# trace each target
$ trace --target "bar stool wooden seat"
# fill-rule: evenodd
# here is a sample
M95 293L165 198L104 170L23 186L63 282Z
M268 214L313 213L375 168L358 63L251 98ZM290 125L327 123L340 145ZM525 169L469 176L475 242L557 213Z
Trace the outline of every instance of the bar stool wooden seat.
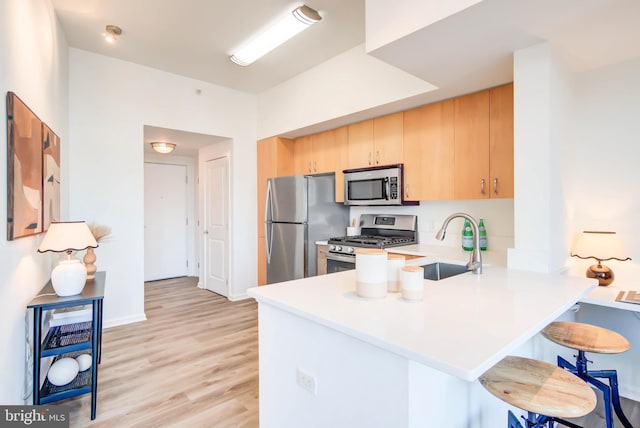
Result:
M497 364L482 375L479 379L482 385L491 393L505 402L528 412L525 422L527 428L553 427L556 422L572 427L578 426L562 419L578 417L585 415L592 411L596 404L596 397L594 391L581 379L567 371L552 364L527 358L512 356L507 356ZM513 412L508 411L508 428L524 428Z
M579 377L602 391L605 411L605 419L607 428L613 428L613 418L612 407L625 428L634 428L623 413L620 403L617 374L616 370L587 370L587 363L592 362L586 359L585 352L608 354L622 353L630 349L631 345L625 337L612 330L584 323L572 322L553 322L543 329L542 334L548 339L558 344L578 351L575 366L560 356L557 357L558 366L568 370ZM596 378L603 378L608 379L608 385Z

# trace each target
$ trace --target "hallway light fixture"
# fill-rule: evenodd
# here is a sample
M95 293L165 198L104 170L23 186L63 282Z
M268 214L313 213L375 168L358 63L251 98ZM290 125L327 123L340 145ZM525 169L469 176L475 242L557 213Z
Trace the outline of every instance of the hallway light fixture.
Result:
M117 37L118 36L122 34L122 30L120 27L113 25L106 25L105 30L107 31L103 34L105 39L108 43L113 43L116 41Z
M284 16L273 25L253 38L230 57L231 61L242 66L247 66L294 36L322 19L317 11L305 5L302 5Z
M151 142L150 144L154 151L155 151L162 154L167 154L171 153L175 149L176 145L177 144L165 142Z
M609 267L602 264L602 261L615 260L623 261L632 260L625 255L627 254L615 232L593 231L583 231L579 236L573 248L571 256L586 259L592 258L597 260L597 264L591 265L586 272L586 277L598 279L600 286L606 286L610 284L614 281L614 273Z

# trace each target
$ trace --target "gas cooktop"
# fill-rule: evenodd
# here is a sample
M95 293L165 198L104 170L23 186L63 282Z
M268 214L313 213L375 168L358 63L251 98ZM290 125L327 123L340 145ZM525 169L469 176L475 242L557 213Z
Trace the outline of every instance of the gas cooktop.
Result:
M379 215L363 214L361 217L361 235L351 236L333 237L328 240L329 248L329 252L350 255L355 254L356 248L384 248L397 246L414 244L418 242L417 237L417 217L412 215Z

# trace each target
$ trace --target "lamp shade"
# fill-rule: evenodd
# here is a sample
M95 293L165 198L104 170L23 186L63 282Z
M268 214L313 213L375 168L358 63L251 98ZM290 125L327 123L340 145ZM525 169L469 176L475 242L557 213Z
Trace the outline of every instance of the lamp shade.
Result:
M627 254L615 232L597 231L584 231L579 235L575 244L571 255L577 257L585 259L591 258L603 261L615 259L620 260L628 260Z
M94 248L98 247L98 243L92 234L90 229L84 221L78 221L74 222L52 222L46 234L37 251L42 253L47 251L56 252L63 252L80 251L90 247Z

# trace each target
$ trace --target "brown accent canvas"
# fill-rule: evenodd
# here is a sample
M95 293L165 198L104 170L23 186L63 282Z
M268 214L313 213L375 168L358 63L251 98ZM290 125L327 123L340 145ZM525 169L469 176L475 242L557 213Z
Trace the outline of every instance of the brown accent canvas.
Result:
M60 138L44 123L42 123L42 140L43 162L42 171L43 169L43 231L47 231L51 222L60 221Z
M42 127L40 119L12 92L8 92L7 95L8 179L7 236L8 240L36 234L43 232L42 215L42 185L43 181L42 168L43 151L42 146Z

